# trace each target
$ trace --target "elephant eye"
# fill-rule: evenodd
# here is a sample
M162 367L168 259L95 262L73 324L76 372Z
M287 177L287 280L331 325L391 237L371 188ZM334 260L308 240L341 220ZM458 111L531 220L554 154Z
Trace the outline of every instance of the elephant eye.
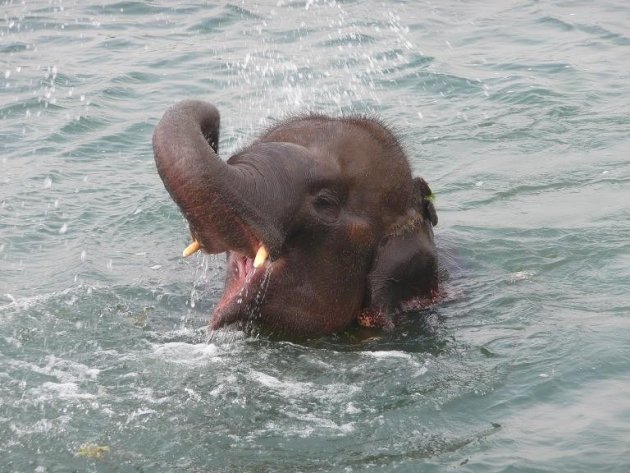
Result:
M340 210L340 204L338 198L328 191L322 191L314 197L313 206L317 214L321 217L327 220L332 220L338 217Z

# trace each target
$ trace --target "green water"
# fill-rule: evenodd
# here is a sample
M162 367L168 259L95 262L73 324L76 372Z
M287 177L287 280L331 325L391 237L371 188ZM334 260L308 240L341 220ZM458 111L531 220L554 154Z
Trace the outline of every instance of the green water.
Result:
M630 9L624 0L554 2L520 1L490 2L270 1L198 4L169 2L34 2L0 1L0 472L8 472L500 472L630 472ZM275 119L300 111L377 114L399 131L416 173L424 176L438 195L438 243L447 274L446 301L405 321L394 332L361 342L343 335L300 344L250 337L236 331L207 332L206 323L223 287L224 257L179 258L189 238L187 226L156 175L150 142L153 128L169 104L191 96L215 102L223 113L222 150L227 156Z

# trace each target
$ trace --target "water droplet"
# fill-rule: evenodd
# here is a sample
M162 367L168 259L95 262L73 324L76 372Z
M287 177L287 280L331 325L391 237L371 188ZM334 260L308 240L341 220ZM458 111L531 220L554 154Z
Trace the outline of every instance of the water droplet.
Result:
M65 222L59 230L59 234L65 234L67 232L68 226Z
M46 189L48 189L52 187L52 180L50 177L46 177L44 181L43 187Z
M422 112L418 111L417 114L420 119L423 119L423 115Z
M86 250L82 250L80 256L80 258L81 262L84 262L86 258Z

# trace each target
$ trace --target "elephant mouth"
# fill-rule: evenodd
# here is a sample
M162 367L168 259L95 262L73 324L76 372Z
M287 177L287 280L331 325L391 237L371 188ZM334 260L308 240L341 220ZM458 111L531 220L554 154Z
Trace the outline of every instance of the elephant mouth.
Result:
M228 263L226 284L222 295L213 313L210 326L214 330L238 322L254 321L260 318L269 286L270 278L272 272L282 266L282 260L260 262L260 252L255 259L231 250L228 254Z
M227 276L224 291L211 317L210 327L214 330L238 322L253 321L261 317L261 310L264 303L271 273L275 267L283 266L283 261L271 261L267 248L261 241L254 238L258 243L253 245L249 253L255 255L253 258L234 249L228 251L228 261ZM187 257L201 250L203 246L199 239L195 239L183 252L183 256Z

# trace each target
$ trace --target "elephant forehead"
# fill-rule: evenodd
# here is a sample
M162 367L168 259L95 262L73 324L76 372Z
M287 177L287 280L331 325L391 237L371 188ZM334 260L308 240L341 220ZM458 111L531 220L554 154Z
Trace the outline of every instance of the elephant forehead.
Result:
M331 118L320 116L301 118L280 124L259 141L277 145L278 141L296 144L295 148L290 147L293 160L297 158L303 170L309 169L306 175L311 188L332 186L345 190L348 203L359 213L369 213L371 210L401 212L407 208L412 192L411 172L405 154L394 135L383 125L374 120L362 118ZM310 165L305 162L311 160Z
M386 130L370 122L358 122L366 126L355 125L346 127L338 131L335 154L342 174L353 181L362 182L367 186L372 182L384 181L378 187L385 189L388 185L396 187L400 185L403 181L411 179L411 173L404 152L394 137Z
M404 156L389 150L362 147L354 156L343 155L339 166L342 177L346 183L350 203L369 211L383 212L382 211L402 212L408 207L412 188L411 173Z

